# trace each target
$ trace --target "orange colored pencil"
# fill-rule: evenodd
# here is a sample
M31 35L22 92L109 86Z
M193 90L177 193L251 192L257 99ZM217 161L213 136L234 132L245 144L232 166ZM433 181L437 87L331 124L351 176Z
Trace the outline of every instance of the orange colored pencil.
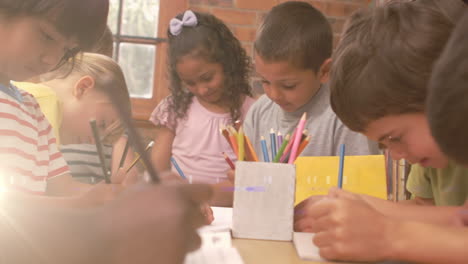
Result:
M221 127L220 125L220 132L224 137L232 149L233 149L233 146L231 142L229 137L229 133L227 129L223 124Z
M246 155L248 152L248 157L247 157L249 161L253 161L258 162L258 158L256 153L253 147L249 138L245 135L244 134L245 139L245 143L246 147L245 146L246 151Z
M238 156L238 150L237 139L237 135L233 134L231 131L232 130L227 131L229 132L229 139L231 143L231 146L236 156Z
M306 137L300 144L298 149L297 156L299 156L308 144L310 141L310 137L311 139L310 135Z

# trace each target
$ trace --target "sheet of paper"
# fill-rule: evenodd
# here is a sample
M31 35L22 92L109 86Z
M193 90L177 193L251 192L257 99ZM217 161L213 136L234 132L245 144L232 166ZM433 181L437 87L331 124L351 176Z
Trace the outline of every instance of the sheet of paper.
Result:
M230 231L232 226L232 216L233 212L232 208L222 207L211 207L213 211L214 219L214 221L209 225L203 227L198 230L201 232L215 232Z
M293 242L296 249L298 255L302 260L325 261L324 259L320 257L319 252L319 250L312 242L314 235L313 233L295 232L294 231L293 238Z

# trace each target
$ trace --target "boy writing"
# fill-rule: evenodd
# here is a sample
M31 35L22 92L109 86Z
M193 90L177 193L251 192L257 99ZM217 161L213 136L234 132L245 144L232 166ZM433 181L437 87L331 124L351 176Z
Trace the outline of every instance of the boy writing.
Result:
M261 153L260 136L268 137L270 130L279 131L284 135L293 133L294 129L303 113L307 111L307 118L305 126L312 138L310 143L300 155L307 156L331 156L338 155L340 145L345 142L348 155L361 155L378 154L378 150L375 144L367 141L365 137L349 130L338 120L329 105L329 87L323 83L327 83L332 51L332 34L330 25L324 16L308 3L291 1L276 6L269 12L260 28L255 44L255 54L256 70L262 79L265 94L252 106L247 115L244 125L246 135L250 138L257 153Z
M335 55L337 59L332 72L332 105L338 116L353 129L362 133L388 147L394 158L405 158L415 163L442 168L447 165L448 160L435 143L430 133L425 113L426 105L427 86L433 64L440 54L448 39L453 26L439 11L417 3L401 3L366 11L352 17ZM300 207L303 214L297 218L296 227L315 233L314 242L320 249L320 253L323 257L331 259L362 261L373 261L389 259L429 263L466 263L468 256L464 247L468 241L468 229L460 226L460 219L455 217L460 208L454 207L426 207L394 204L384 201L335 189L330 191L329 199L314 203L305 203ZM448 179L444 186L462 184ZM446 225L433 225L440 222ZM352 109L352 114L345 111Z

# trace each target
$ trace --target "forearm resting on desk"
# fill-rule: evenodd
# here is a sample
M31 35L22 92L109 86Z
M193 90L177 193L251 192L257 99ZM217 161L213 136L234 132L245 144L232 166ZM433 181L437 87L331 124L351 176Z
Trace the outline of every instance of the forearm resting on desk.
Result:
M417 199L396 203L389 201L365 195L362 195L363 199L371 205L376 210L385 215L396 219L407 220L411 220L434 224L451 225L456 223L455 218L456 220L455 214L462 207L437 206L431 205L428 201Z
M466 247L468 244L468 228L462 227L450 227L410 221L402 221L397 224L397 226L391 234L392 238L389 240L392 241L390 250L392 259L419 263L444 264L449 263L453 264L462 263L468 263L468 251Z

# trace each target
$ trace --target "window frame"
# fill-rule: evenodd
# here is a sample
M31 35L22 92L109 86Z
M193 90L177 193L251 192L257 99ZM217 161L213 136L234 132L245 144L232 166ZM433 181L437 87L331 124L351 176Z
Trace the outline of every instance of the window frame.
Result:
M137 122L143 124L148 120L153 109L159 102L161 100L169 94L168 81L166 76L167 46L167 38L166 34L170 19L188 8L188 0L160 0L157 36L155 37L146 37L126 35L120 34L123 15L123 8L124 1L131 1L129 0L119 0L118 14L117 19L117 32L113 32L114 44L114 58L118 61L120 54L120 44L124 43L129 44L142 44L156 46L154 61L153 84L153 93L152 98L131 98L133 119L141 122Z

